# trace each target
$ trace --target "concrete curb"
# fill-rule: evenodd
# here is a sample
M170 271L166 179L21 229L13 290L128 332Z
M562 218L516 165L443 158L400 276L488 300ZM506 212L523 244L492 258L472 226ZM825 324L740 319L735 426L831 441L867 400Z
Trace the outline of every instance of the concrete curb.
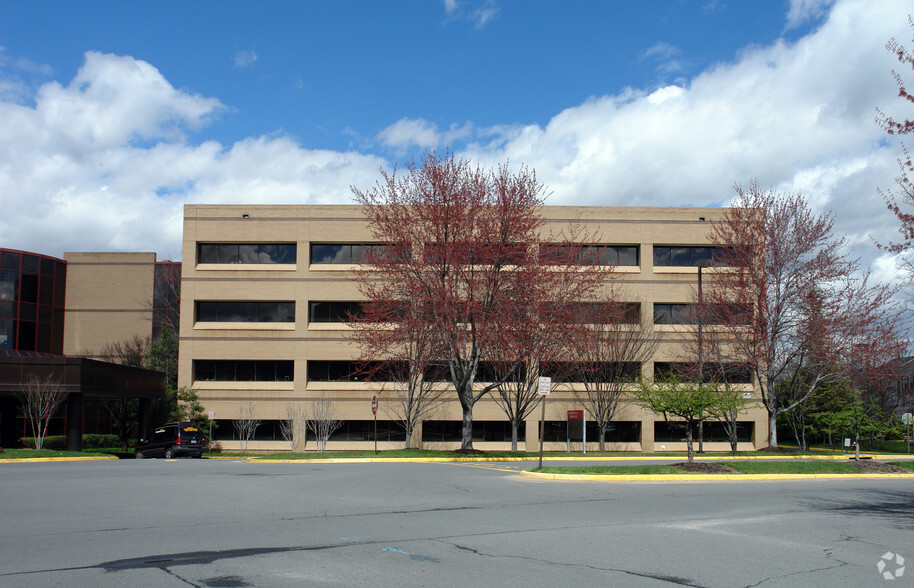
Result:
M851 480L866 479L914 478L914 473L910 474L712 474L669 474L595 475L573 474L552 474L536 472L522 471L520 476L559 481L590 481L613 482L647 482L652 481L699 482L722 481L774 481L826 479L830 480L839 479Z

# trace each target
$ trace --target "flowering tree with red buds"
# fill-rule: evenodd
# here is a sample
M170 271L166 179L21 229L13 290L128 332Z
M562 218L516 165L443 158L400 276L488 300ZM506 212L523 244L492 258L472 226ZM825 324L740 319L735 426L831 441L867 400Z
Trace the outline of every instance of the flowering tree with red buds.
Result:
M896 180L897 192L879 190L880 194L884 199L888 208L895 214L900 224L899 229L901 236L900 241L878 244L882 248L895 253L907 252L914 246L914 214L908 211L907 206L914 204L914 161L904 145L902 145L902 155L898 160L901 174ZM877 123L890 135L905 135L914 133L914 119L897 119L877 109ZM886 49L895 55L900 63L914 68L914 52L908 50L893 38L886 45ZM910 104L914 104L914 95L907 91L902 76L893 70L892 75L899 89L898 96ZM909 24L914 30L914 20L909 16ZM909 260L907 264L909 271L914 270Z
M702 303L716 310L715 325L733 351L734 360L750 370L758 383L769 418L769 446L777 447L776 416L794 410L825 383L861 378L863 365L875 370L885 359L900 353L905 346L900 331L904 324L900 308L894 303L895 288L873 282L868 273L859 273L859 263L845 253L845 239L832 236L832 214L814 214L802 194L783 194L761 190L755 182L746 189L736 185L737 203L712 230L712 240L720 247L715 278L706 285ZM803 374L803 390L787 391L798 370Z
M506 376L487 383L477 381L480 363L494 358L494 350L518 345L514 338L527 330L520 323L537 320L540 325L559 324L567 311L565 303L540 304L562 291L564 300L586 300L600 287L609 269L583 263L573 271L555 271L567 262L539 254L546 240L541 211L546 193L533 172L523 167L512 173L505 164L494 171L472 165L466 160L430 153L419 163L407 163L405 173L381 171L382 179L370 190L353 189L355 201L361 204L373 239L383 246L369 248L355 277L366 303L361 323L376 324L376 328L357 328L354 333L362 348L380 359L400 356L406 341L420 333L431 336L427 357L446 368L463 413L461 451L472 452L473 405L503 382ZM516 356L509 374L523 361Z

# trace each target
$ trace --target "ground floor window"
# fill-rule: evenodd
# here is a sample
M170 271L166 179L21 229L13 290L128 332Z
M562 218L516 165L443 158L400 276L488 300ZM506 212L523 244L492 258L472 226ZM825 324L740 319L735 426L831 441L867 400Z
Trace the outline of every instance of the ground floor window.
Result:
M654 432L655 442L686 442L686 427L684 422L677 422L655 421L654 426ZM708 442L729 442L729 438L723 423L715 421L704 422L703 433L703 441ZM737 442L751 442L754 428L754 423L750 421L737 421ZM693 441L697 441L699 437L697 424L692 430Z
M284 441L280 426L281 420L262 420L256 429L251 440L258 441ZM234 425L235 421L227 419L214 421L213 435L214 440L221 441L238 441L240 438L238 431Z
M422 437L422 442L462 442L462 421L429 420L423 422ZM510 422L506 421L473 421L472 437L474 442L503 442L512 440ZM521 422L518 428L518 441L524 441L526 432L526 422Z
M641 421L611 421L604 437L604 441L615 443L639 443L641 436ZM579 424L575 432L573 421L545 421L544 442L552 442L581 441L581 429ZM589 420L586 424L586 437L588 442L599 442L599 433L597 423Z
M344 420L339 428L331 434L329 441L375 441L375 420ZM405 431L398 421L386 420L377 420L377 441L394 441L405 442L406 438ZM314 440L314 434L309 431L308 438Z

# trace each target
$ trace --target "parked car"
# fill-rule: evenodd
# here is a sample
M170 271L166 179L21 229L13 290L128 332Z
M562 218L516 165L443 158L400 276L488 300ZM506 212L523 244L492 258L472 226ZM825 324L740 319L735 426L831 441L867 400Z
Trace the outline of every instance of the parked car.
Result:
M151 440L140 439L137 445L135 455L137 459L159 457L172 458L186 456L200 458L207 445L206 437L194 422L176 422L163 425L155 429Z

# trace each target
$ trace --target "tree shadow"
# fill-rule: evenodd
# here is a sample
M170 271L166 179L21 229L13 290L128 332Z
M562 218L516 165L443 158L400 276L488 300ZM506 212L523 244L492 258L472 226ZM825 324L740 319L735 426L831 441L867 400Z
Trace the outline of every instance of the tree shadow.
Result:
M812 507L822 511L853 516L867 516L882 520L896 527L906 529L914 529L914 493L908 491L866 490L861 492L863 499L821 499L811 503Z

